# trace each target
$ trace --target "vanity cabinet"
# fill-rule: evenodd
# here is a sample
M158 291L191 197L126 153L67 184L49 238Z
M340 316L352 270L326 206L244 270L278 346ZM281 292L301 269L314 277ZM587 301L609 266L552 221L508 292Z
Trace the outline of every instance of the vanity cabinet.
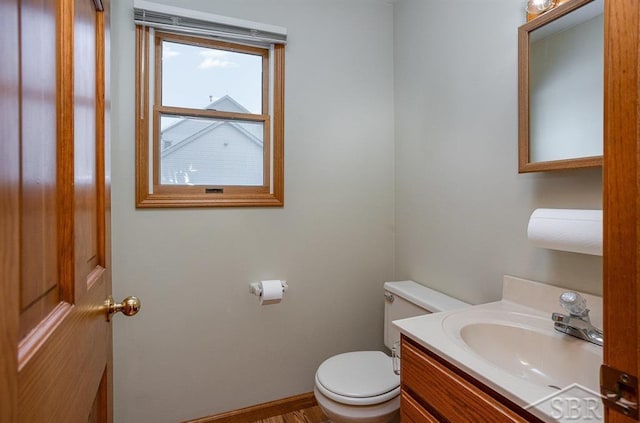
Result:
M506 422L542 422L542 421L441 358L403 335L401 350L402 369L401 376L401 415L403 423L440 422L489 422L493 423Z

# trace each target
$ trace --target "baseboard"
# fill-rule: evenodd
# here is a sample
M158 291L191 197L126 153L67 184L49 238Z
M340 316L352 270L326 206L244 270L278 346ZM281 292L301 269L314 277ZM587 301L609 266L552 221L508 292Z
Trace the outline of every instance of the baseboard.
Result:
M187 421L183 423L246 423L268 418L289 413L303 409L313 407L317 405L313 392L302 394L278 400L223 413L215 415Z

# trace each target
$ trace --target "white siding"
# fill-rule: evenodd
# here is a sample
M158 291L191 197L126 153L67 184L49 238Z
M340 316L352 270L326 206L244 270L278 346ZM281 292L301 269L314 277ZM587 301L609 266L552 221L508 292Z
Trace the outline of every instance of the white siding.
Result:
M227 122L209 124L214 127L192 141L186 140L179 144L172 147L166 152L162 154L161 167L161 183L166 184L218 185L263 185L263 148L239 129L235 124Z
M204 130L212 124L210 120L190 118L182 120L162 131L161 138L163 142L170 142L172 146L199 132Z

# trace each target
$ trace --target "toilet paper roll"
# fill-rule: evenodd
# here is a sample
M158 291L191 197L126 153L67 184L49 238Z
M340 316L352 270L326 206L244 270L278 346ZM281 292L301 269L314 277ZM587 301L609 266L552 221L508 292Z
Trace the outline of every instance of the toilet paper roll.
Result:
M261 305L275 304L280 302L283 297L283 286L282 281L278 280L266 280L260 282L261 291L260 300Z
M528 238L536 247L602 256L602 210L556 209L536 209L531 215L528 226Z

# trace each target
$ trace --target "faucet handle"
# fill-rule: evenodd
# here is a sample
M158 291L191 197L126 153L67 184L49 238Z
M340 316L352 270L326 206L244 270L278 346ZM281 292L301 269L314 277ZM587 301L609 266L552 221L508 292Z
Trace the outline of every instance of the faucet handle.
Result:
M588 315L589 310L588 310L586 305L586 301L583 296L576 292L572 291L568 291L561 294L559 300L561 306L567 310L571 315L583 317Z

